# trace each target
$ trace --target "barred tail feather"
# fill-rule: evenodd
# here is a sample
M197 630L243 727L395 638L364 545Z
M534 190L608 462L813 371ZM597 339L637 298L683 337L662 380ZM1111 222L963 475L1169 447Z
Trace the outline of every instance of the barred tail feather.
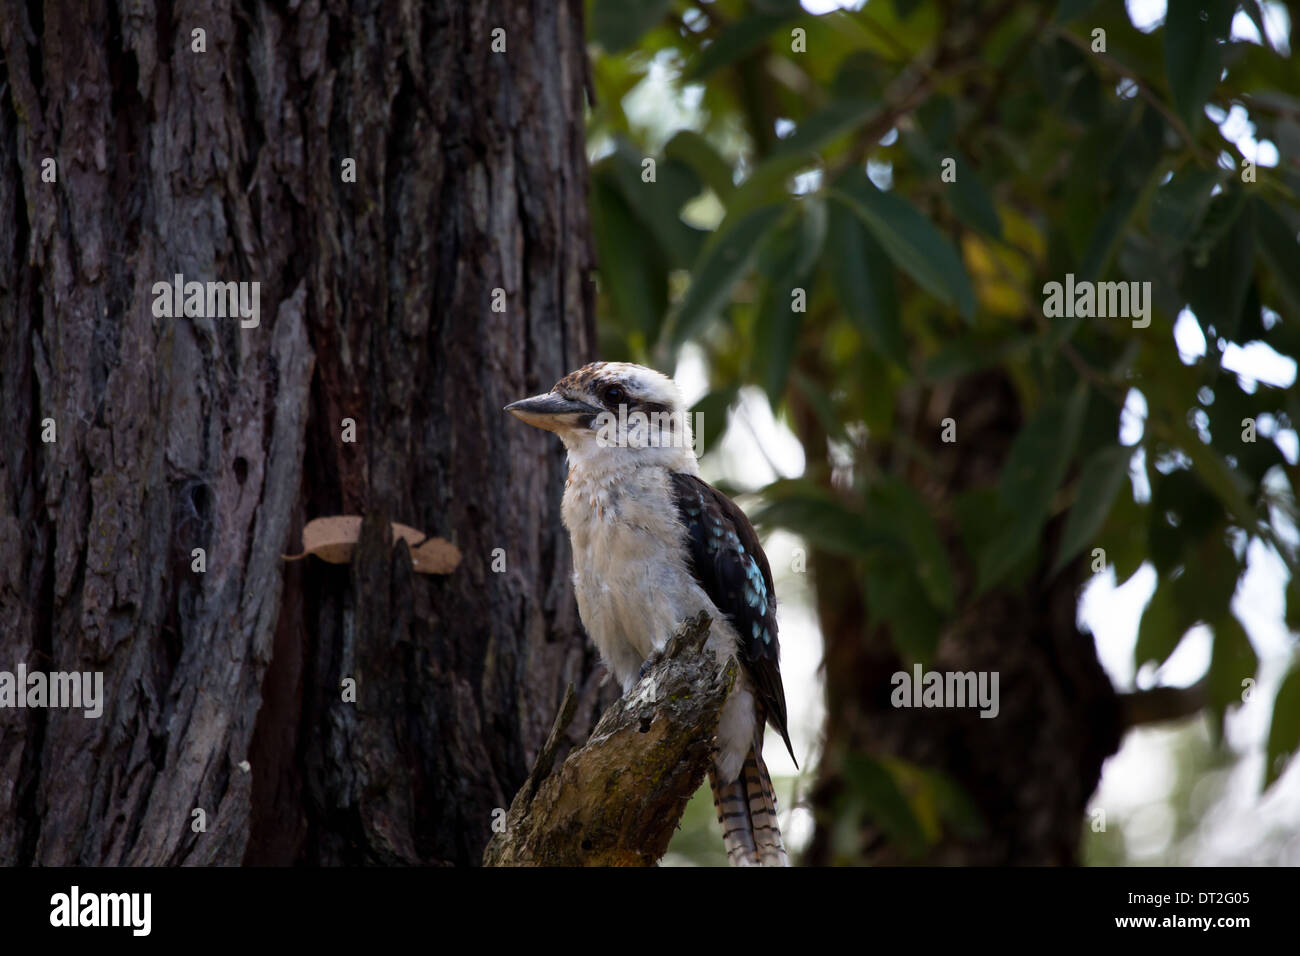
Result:
M710 768L709 777L729 862L733 866L790 866L777 822L775 797L770 777L758 751L752 748L745 760L741 773L733 782L722 784L715 769Z
M777 806L774 788L768 771L761 755L761 750L755 750L747 760L745 771L750 798L751 814L754 821L755 839L761 865L789 867L790 862L777 821ZM755 790L762 804L755 805ZM751 765L755 776L750 777Z

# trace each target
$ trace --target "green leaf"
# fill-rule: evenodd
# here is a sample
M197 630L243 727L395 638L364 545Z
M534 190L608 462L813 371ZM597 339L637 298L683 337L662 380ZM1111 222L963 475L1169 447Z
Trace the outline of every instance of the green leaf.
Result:
M972 321L975 311L975 295L968 275L957 249L911 204L893 192L882 192L860 171L841 178L832 194L848 204L878 241L893 261L940 301L957 307L963 317Z
M676 134L665 146L665 156L682 162L692 168L700 180L715 192L724 205L734 187L731 168L703 135L691 130L683 130Z
M1268 788L1281 776L1288 763L1300 748L1300 666L1293 665L1281 684L1274 702L1272 720L1267 742L1264 787Z
M773 205L749 212L733 223L730 216L701 254L701 259L692 277L691 285L669 323L670 341L677 346L693 335L711 318L728 303L732 288L750 266L759 242L771 226L778 221L784 211L780 205Z
M1094 6L1097 0L1059 0L1054 19L1057 23L1067 23L1081 16Z
M1259 252L1270 268L1280 294L1285 301L1288 310L1292 316L1300 316L1300 245L1297 241L1296 230L1289 225L1276 210L1262 200L1255 198L1254 203L1257 219Z
M958 219L970 228L995 238L1002 238L1002 227L998 213L987 190L980 180L970 162L950 144L945 144L918 132L904 135L904 142L922 170L932 171L938 176L944 198L951 206ZM953 161L953 182L945 180L948 159Z
M747 56L761 47L773 31L792 17L786 13L748 15L732 23L696 57L682 76L685 82L697 82L704 79L717 70Z
M1218 524L1193 544L1181 573L1173 579L1174 594L1182 614L1190 621L1216 622L1229 615L1232 598L1243 567L1237 560L1233 548L1228 539L1226 524Z
M957 835L976 840L988 832L988 826L978 807L963 787L953 779L940 771L918 768L931 799L941 819L946 820Z
M774 483L764 490L765 502L753 516L755 523L771 527L782 527L802 536L817 548L844 555L863 555L875 548L888 548L893 546L893 537L870 523L862 513L849 509L838 498L808 481L800 480L782 480Z
M774 280L807 276L821 254L827 231L827 203L821 196L810 196L786 204L786 211L780 222L767 233L758 249L756 267L762 275Z
M591 8L590 33L607 53L617 53L634 46L643 33L662 20L671 5L670 0L593 0Z
M702 453L711 450L721 437L726 428L729 408L736 398L738 391L737 387L731 386L712 390L705 395L694 405L691 411L693 427L698 420L701 424L694 433L694 439Z
M957 156L957 180L951 184L951 201L955 215L969 227L997 239L1002 238L1001 221L990 195L970 164Z
M850 379L856 379L858 387L854 389L854 394L845 393L845 400L856 406L868 434L880 442L890 441L895 431L898 389L901 374L879 354L868 349L858 348L856 358L841 374Z
M760 301L754 345L755 377L763 389L773 410L777 407L784 394L795 355L800 331L805 313L792 308L792 284L785 282L774 282L768 284Z
M1212 197L1204 218L1192 235L1189 244L1189 252L1196 256L1207 256L1223 239L1248 205L1247 191L1229 179L1221 192Z
M806 154L815 153L829 143L855 129L875 111L877 105L860 97L834 100L799 123L791 135L777 143L771 152L771 157L780 157L792 154Z
M894 275L884 251L853 212L841 202L831 202L828 211L828 238L824 263L838 300L855 324L881 354L901 365L907 362Z
M954 502L953 511L964 550L974 561L977 567L992 560L990 552L1004 534L1010 522L1010 518L999 503L997 489L983 485L959 493ZM1019 580L1022 576L1020 572L1029 571L1036 549L1031 547L1020 560L1011 562L1009 569L1000 571L999 575L1002 580Z
M1208 691L1211 705L1221 711L1230 706L1240 705L1243 701L1244 680L1255 680L1258 663L1258 658L1243 626L1235 616L1229 612L1215 623L1212 654L1208 675Z
M1163 664L1173 652L1194 622L1180 611L1172 581L1163 577L1158 583L1155 592L1144 610L1140 621L1134 655L1135 668L1140 668L1148 661L1153 661L1158 665Z
M1078 272L1078 264L1094 233L1102 212L1120 196L1126 196L1131 190L1121 188L1118 182L1099 182L1097 172L1110 168L1114 157L1134 122L1140 122L1143 116L1141 104L1130 108L1128 115L1118 110L1084 132L1072 145L1069 155L1069 169L1064 179L1064 205L1060 222L1055 224L1062 234L1061 266L1068 264L1070 271ZM1054 148L1036 161L1040 163L1057 154Z
M1176 108L1190 129L1195 130L1201 119L1203 107L1218 83L1223 66L1222 54L1219 41L1227 36L1236 4L1230 0L1180 0L1168 4L1164 29L1166 69Z
M944 147L951 143L957 132L957 113L952 99L942 94L932 94L918 110L916 115L923 133L923 147L929 150L925 156L928 168L935 169L935 164L928 161L933 159L933 149ZM903 143L913 149L913 140L917 137L904 134Z
M835 818L853 821L853 834L860 834L863 818L879 827L891 842L901 847L910 856L920 855L927 843L925 833L893 776L882 764L868 756L856 753L845 756L843 767L843 787L837 799L840 803L834 814ZM840 852L850 859L859 859L858 847L840 847Z
M764 388L771 405L775 408L783 395L795 355L798 337L811 295L811 268L821 249L826 233L826 204L820 197L811 197L795 204L787 219L771 232L758 251L758 270L769 277L760 300L753 354L757 378ZM802 290L802 308L796 311L795 290Z
M866 605L873 621L887 623L891 642L904 656L917 660L928 660L933 654L942 630L943 617L932 605L922 584L905 562L891 555L874 557L869 560L864 583Z
M1181 289L1191 309L1204 324L1213 326L1218 337L1233 339L1241 321L1242 311L1254 271L1255 239L1254 206L1248 203L1240 212L1217 244L1208 253L1201 255L1194 253L1188 256Z
M881 527L892 531L902 550L910 555L910 567L925 589L925 593L938 609L949 611L954 607L955 595L948 554L929 508L913 488L902 479L886 478L873 484L868 493L868 503Z
M1092 457L1084 467L1080 475L1076 500L1068 516L1057 559L1051 574L1059 572L1069 561L1093 540L1105 523L1115 498L1126 482L1128 475L1128 466L1133 454L1133 448L1118 446L1104 449Z
M1214 170L1204 170L1195 166L1188 166L1176 173L1170 181L1159 187L1152 200L1151 219L1151 230L1160 235L1162 246L1170 251L1184 247L1198 229L1210 204L1213 188L1220 183L1221 173Z
M667 308L667 267L656 243L645 241L641 225L632 214L619 190L598 174L593 177L592 201L591 206L593 229L601 255L599 270L604 291L609 295L617 321L624 329L642 332L647 343L655 341L662 318Z
M998 496L1000 507L1010 518L1003 529L980 554L977 585L982 592L1003 578L1036 543L1056 491L1064 477L1075 449L1086 409L1088 391L1081 383L1067 399L1051 401L1021 430L1011 448L1001 476Z
M842 440L844 433L844 424L843 417L837 414L835 402L823 383L814 381L796 367L791 373L791 381L815 415L819 426L828 438Z
M658 243L670 265L676 268L691 268L710 234L685 223L680 217L680 208L701 191L702 184L688 165L673 158L656 164L656 182L642 181L642 162L644 157L628 143L620 142L615 152L599 164L598 171L608 174L610 182L616 184L639 220Z
M749 0L749 6L754 13L761 14L781 15L789 18L803 15L801 0Z
M1113 257L1121 239L1138 204L1140 196L1137 190L1127 190L1105 207L1095 229L1090 237L1088 246L1078 271L1078 279L1094 282L1105 270ZM1077 325L1077 320L1070 325Z
M991 336L985 333L974 333L946 342L938 351L926 359L922 368L922 378L931 382L940 382L959 378L998 364L1007 359L1030 348L1036 342L1032 336L1009 337L1004 335Z
M1114 571L1116 587L1124 584L1142 565L1147 558L1147 509L1135 500L1132 494L1119 494L1098 540L1098 545L1104 550L1104 559Z
M1165 575L1184 563L1186 551L1191 541L1199 541L1214 527L1222 522L1223 508L1197 470L1180 468L1163 475L1156 473L1152 480L1152 494L1148 516L1148 555L1158 573Z
M1232 468L1214 448L1201 442L1189 425L1184 421L1173 422L1179 445L1192 461L1193 467L1207 487L1211 490L1240 527L1249 530L1254 528L1258 519L1251 503L1247 480L1240 471Z
M1145 195L1155 189L1157 168L1162 155L1161 145L1165 132L1164 119L1156 109L1140 104L1134 106L1121 139L1110 144L1112 151L1107 152L1100 174L1113 179L1114 196L1100 203L1101 212L1096 218L1080 267L1075 271L1079 279L1096 280L1107 269ZM1084 201L1096 206L1099 197L1094 186L1083 191ZM1075 173L1093 181L1098 174L1096 168L1075 168ZM1106 129L1105 135L1113 135Z
M863 120L873 112L873 104L860 98L849 100L837 100L802 121L791 136L777 143L771 152L733 193L727 204L730 213L740 213L786 195L785 182L792 174L818 160L818 152L829 143L860 125Z

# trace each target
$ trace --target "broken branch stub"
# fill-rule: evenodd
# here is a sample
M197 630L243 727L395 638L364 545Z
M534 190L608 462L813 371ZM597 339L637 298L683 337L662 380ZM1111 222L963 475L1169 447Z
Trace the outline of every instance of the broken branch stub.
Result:
M710 764L720 709L734 682L738 666L733 658L723 667L705 646L711 619L704 612L679 624L664 652L633 687L604 713L586 744L572 752L558 769L554 768L555 751L574 709L568 693L530 776L511 804L503 831L496 834L484 852L484 865L596 866L651 866L663 855L691 796L699 787Z

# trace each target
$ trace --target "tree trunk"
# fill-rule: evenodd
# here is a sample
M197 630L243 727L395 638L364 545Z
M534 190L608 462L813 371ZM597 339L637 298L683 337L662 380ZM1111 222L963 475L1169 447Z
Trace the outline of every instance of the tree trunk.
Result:
M558 517L564 467L558 446L500 414L505 402L540 390L589 356L594 343L583 124L585 56L581 1L534 5L520 0L302 4L4 2L0 15L0 421L0 670L103 671L105 704L101 719L62 709L0 709L0 864L478 863L493 817L524 781L569 680L580 689L573 738L583 739L600 711L595 655L583 638L568 583L569 548ZM259 282L260 324L196 315L158 317L153 286L180 273L188 281ZM283 563L306 519L343 512L369 515L353 567ZM465 557L451 576L412 576L404 547L388 549L389 519L453 540ZM42 179L44 158L56 160L57 182ZM355 704L340 688L355 679Z
M811 563L826 651L827 709L826 750L811 797L818 823L806 863L910 863L950 865L1044 865L1077 863L1086 805L1097 784L1104 759L1118 748L1121 732L1120 703L1100 664L1090 637L1077 631L1075 612L1084 563L1076 561L1054 577L1048 574L1061 522L1049 522L1041 562L1022 592L1004 587L972 599L974 573L957 544L951 503L966 489L995 483L1021 423L1019 403L1010 381L998 372L966 378L957 388L916 398L919 413L910 435L934 465L931 473L909 475L949 538L960 612L941 636L928 671L997 671L1001 712L993 719L981 718L977 709L904 709L891 706L892 674L909 669L883 627L869 625L860 581L844 560L814 552ZM979 818L980 828L945 828L940 838L915 852L888 838L873 815L842 819L856 805L847 796L846 762L856 754L900 758L923 769L938 771L959 785ZM810 411L797 415L809 455L827 445ZM951 416L958 421L959 441L941 442L939 421Z

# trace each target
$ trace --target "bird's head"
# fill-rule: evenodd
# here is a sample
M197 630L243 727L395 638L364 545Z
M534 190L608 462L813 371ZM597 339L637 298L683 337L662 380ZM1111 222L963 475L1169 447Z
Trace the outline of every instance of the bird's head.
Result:
M670 378L650 368L628 363L598 362L584 366L561 379L550 392L513 402L504 409L530 425L557 433L563 441L574 464L618 467L655 464L694 474L696 457L689 417L676 384Z

